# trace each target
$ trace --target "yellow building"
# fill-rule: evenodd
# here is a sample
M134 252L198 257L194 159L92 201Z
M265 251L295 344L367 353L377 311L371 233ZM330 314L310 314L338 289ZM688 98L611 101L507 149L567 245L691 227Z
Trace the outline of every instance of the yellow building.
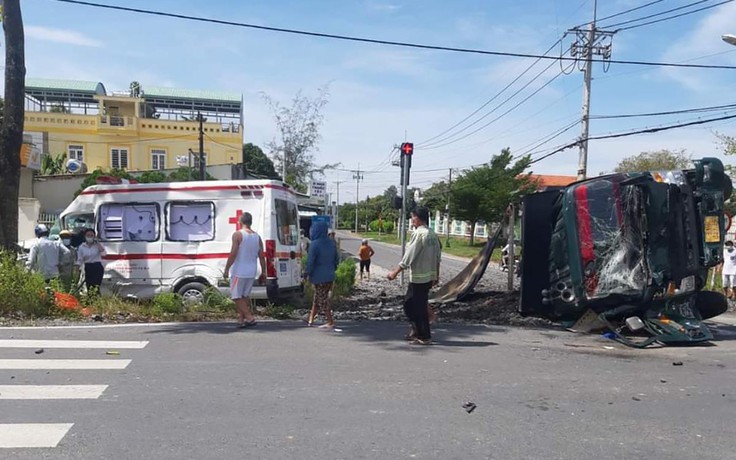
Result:
M171 169L188 165L198 167L200 124L197 117L201 114L205 165L233 164L242 162L242 96L237 94L143 86L135 82L131 83L129 91L108 93L102 83L96 82L38 79L26 79L26 92L25 132L34 134L42 139L42 153L55 155L66 152L67 158L82 161L89 171L99 168L118 168L133 171Z

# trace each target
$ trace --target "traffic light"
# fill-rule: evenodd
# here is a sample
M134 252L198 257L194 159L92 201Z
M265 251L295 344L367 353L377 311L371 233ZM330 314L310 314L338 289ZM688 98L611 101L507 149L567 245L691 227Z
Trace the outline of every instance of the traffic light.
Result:
M403 155L409 156L413 155L414 147L413 143L405 142L406 143L402 143L400 149Z
M398 209L396 210L402 209L402 202L403 200L401 196L394 196L393 198L392 205L394 209Z

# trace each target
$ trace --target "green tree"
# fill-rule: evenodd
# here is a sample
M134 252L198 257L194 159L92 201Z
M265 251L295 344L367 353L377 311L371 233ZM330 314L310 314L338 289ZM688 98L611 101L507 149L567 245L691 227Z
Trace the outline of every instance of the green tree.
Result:
M450 188L448 183L444 181L433 184L423 192L422 201L422 205L430 209L430 211L439 211L444 212L447 205L450 192Z
M318 150L318 145L321 138L320 129L324 121L322 112L328 101L328 87L323 87L318 90L318 96L313 99L308 98L299 91L293 99L290 107L285 107L266 94L261 95L272 112L275 121L278 135L268 145L271 157L275 159L280 174L285 176L283 180L293 186L297 191L306 192L308 188L308 183L314 173L322 173L326 170L335 168L339 164L327 164L319 166L315 164L313 152Z
M531 159L528 155L511 164L513 159L510 149L506 148L498 155L493 156L489 164L474 168L463 172L453 183L450 204L450 212L454 218L471 222L471 236L470 243L473 244L476 222L480 220L488 222L501 222L508 204L519 202L522 197L536 189L536 183L530 179L528 174L523 174L530 164Z
M245 173L262 176L269 178L276 178L280 175L276 172L273 161L266 155L260 147L250 143L245 143L242 148L243 152L244 164Z
M645 152L622 159L615 168L615 172L621 173L626 172L640 172L662 170L671 170L686 169L692 166L691 158L684 149L672 151L665 149Z
M168 181L168 177L164 172L160 171L146 171L136 177L136 180L141 183L160 183Z
M188 181L199 180L199 169L195 167L191 167L185 166L186 167L181 167L171 172L167 178L167 182L183 182ZM206 180L215 180L215 178L208 173L206 173Z
M66 160L66 153L61 153L55 156L50 154L43 155L41 165L41 175L56 175L63 174L66 170L65 164Z
M75 197L81 193L84 189L90 186L97 184L97 179L101 176L106 176L117 177L123 179L132 179L133 177L128 171L120 169L114 169L104 170L101 168L97 168L84 179L81 184L79 189L75 192Z

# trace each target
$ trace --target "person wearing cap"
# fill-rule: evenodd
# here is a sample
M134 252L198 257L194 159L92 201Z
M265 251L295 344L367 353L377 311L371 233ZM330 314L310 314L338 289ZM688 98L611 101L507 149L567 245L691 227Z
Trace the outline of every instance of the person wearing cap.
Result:
M31 248L27 264L28 269L40 273L44 279L48 284L53 279L58 278L60 274L60 268L66 258L71 257L71 252L59 241L49 240L49 228L45 224L40 224L35 227L34 231L37 237L37 241Z
M361 245L359 249L358 254L360 261L360 278L362 281L364 269L367 275L367 278L370 282L370 273L371 257L376 253L373 249L368 243L368 239L363 239Z

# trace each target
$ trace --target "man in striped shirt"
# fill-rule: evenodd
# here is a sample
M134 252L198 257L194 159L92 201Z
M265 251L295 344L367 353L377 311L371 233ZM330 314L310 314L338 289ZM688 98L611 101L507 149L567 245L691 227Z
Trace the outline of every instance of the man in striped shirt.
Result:
M409 270L409 283L404 303L404 311L412 326L411 332L406 336L413 344L427 345L431 344L431 336L428 312L428 302L429 290L438 283L441 258L441 244L434 231L428 228L429 210L425 207L419 207L411 212L411 222L415 228L404 256L398 266L388 274L388 280L394 280L402 270Z

